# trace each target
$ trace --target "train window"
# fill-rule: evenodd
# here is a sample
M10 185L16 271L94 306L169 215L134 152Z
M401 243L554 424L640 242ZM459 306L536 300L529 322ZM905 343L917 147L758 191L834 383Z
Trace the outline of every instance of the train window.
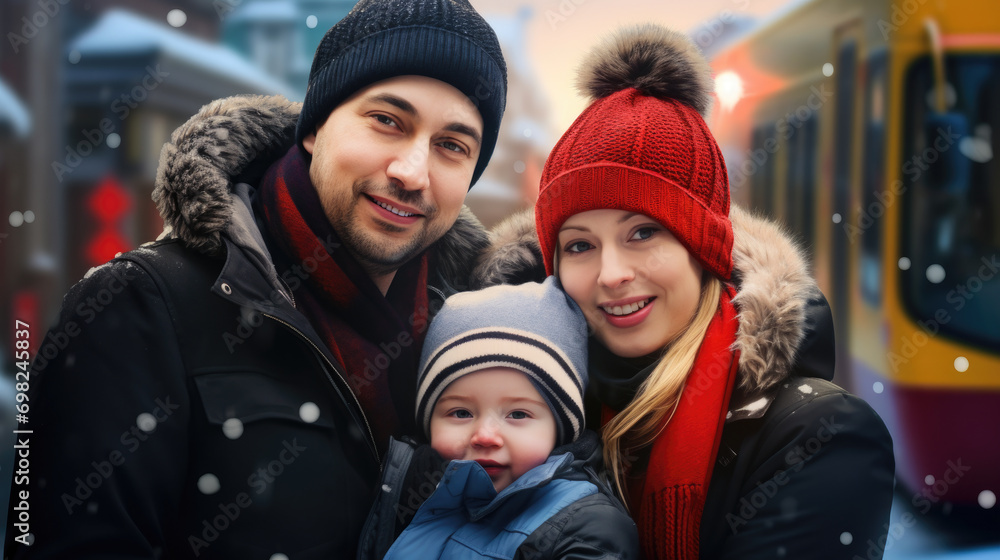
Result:
M881 302L882 270L881 258L883 218L887 210L882 200L886 199L886 191L884 183L884 161L887 61L886 51L882 50L872 56L867 65L865 92L863 175L862 180L863 202L858 220L861 242L861 256L859 269L861 292L864 299L876 307Z
M749 199L751 206L759 211L763 211L764 207L763 192L763 171L758 163L749 179L750 195ZM751 146L750 156L751 158L754 150L763 145L764 137L764 131L758 127L753 130L751 134Z
M905 104L901 196L903 200L899 257L910 265L900 272L901 288L907 308L930 333L940 331L993 350L1000 346L1000 283L1000 232L997 217L1000 213L1000 168L995 157L997 146L995 130L1000 128L1000 56L952 55L946 56L947 107L943 113L932 108L934 82L931 63L926 57L908 69Z
M813 232L813 217L816 213L814 192L815 184L816 141L817 117L816 112L811 111L806 119L795 122L790 133L784 134L788 139L788 161L786 187L786 206L785 210L787 225L796 233L807 252L812 257L815 240Z
M750 181L751 189L751 199L753 206L761 212L770 216L775 217L775 194L776 184L775 161L776 155L777 130L775 124L765 124L755 128L752 134L751 156L758 166Z
M833 186L833 214L830 224L836 228L832 240L830 263L833 272L831 292L835 324L845 326L849 324L848 314L849 310L848 301L850 279L847 274L848 250L848 236L841 232L845 220L849 219L849 200L851 189L852 158L854 147L852 143L855 108L855 100L858 46L854 40L848 40L841 45L836 55L834 97L835 111L832 180Z
M803 166L802 185L803 199L802 228L803 242L810 255L815 255L815 224L813 218L816 214L816 204L815 200L817 167L818 114L814 111L805 121L799 135L803 148L802 152Z

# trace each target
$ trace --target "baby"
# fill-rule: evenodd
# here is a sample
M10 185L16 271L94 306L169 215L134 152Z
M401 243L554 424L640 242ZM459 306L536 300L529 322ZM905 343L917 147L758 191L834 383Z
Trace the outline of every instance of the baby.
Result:
M580 309L562 290L554 276L542 283L494 287L452 296L432 322L424 344L418 380L417 421L429 438L430 446L392 440L384 465L381 492L365 526L359 558L518 558L551 559L568 557L638 558L638 539L635 525L597 473L601 466L601 448L596 434L584 430L583 398L587 377L587 325Z

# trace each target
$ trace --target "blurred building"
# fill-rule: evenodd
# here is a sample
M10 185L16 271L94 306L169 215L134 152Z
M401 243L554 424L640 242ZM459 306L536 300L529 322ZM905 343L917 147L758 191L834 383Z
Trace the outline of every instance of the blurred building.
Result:
M150 198L160 149L171 132L205 104L220 97L245 93L294 95L294 90L217 42L223 23L239 0L95 0L85 3L54 3L56 13L45 12L37 2L17 1L0 3L0 20L13 23L10 49L0 49L0 71L12 95L23 100L23 112L4 102L5 128L0 159L0 207L4 220L0 233L3 282L0 286L3 346L9 347L9 332L14 318L30 321L39 341L56 315L62 294L91 267L104 262L120 250L127 250L156 237L163 226ZM32 131L11 141L9 133L23 130L26 112Z
M481 179L470 191L466 203L488 228L510 214L533 205L537 197L542 168L546 158L556 139L552 131L551 113L548 102L528 53L527 28L535 13L526 5L512 15L502 16L487 15L487 19L497 33L507 63L508 77L508 94L505 112L497 145L490 163Z
M257 67L287 84L294 92L289 98L300 101L304 96L313 55L326 31L346 15L358 0L249 0L244 2L224 20L222 38L224 43L242 54Z

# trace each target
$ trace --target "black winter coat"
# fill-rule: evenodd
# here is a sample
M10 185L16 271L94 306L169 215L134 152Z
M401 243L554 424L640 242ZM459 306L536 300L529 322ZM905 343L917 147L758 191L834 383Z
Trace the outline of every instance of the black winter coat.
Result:
M5 557L82 560L179 558L260 560L353 558L381 467L367 421L341 370L292 299L295 276L278 277L252 211L250 186L229 187L232 176L261 171L291 145L298 106L276 98L235 98L212 103L179 130L165 148L155 195L172 238L129 252L90 272L66 296L60 321L42 347L31 374L30 484L13 484L14 495L28 491L30 547L14 541L20 531L9 529ZM440 298L464 280L487 235L466 213L432 250L431 296Z
M764 395L743 390L735 391L702 515L700 557L708 559L739 559L804 558L823 560L881 557L884 551L876 545L888 524L894 484L894 463L891 438L881 419L866 402L829 381L834 372L833 322L826 300L817 292L807 307L805 336L790 376Z

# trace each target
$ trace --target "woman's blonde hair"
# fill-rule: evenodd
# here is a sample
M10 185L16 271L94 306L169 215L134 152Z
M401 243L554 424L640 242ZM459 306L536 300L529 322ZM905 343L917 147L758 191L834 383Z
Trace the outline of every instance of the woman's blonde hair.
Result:
M630 455L636 450L651 444L671 419L681 396L688 375L693 367L698 352L710 322L717 311L723 282L713 275L706 273L697 310L689 323L665 348L665 352L649 376L642 384L628 406L609 421L602 429L603 451L605 465L623 502L628 508L628 494L625 490L625 478L631 462Z

